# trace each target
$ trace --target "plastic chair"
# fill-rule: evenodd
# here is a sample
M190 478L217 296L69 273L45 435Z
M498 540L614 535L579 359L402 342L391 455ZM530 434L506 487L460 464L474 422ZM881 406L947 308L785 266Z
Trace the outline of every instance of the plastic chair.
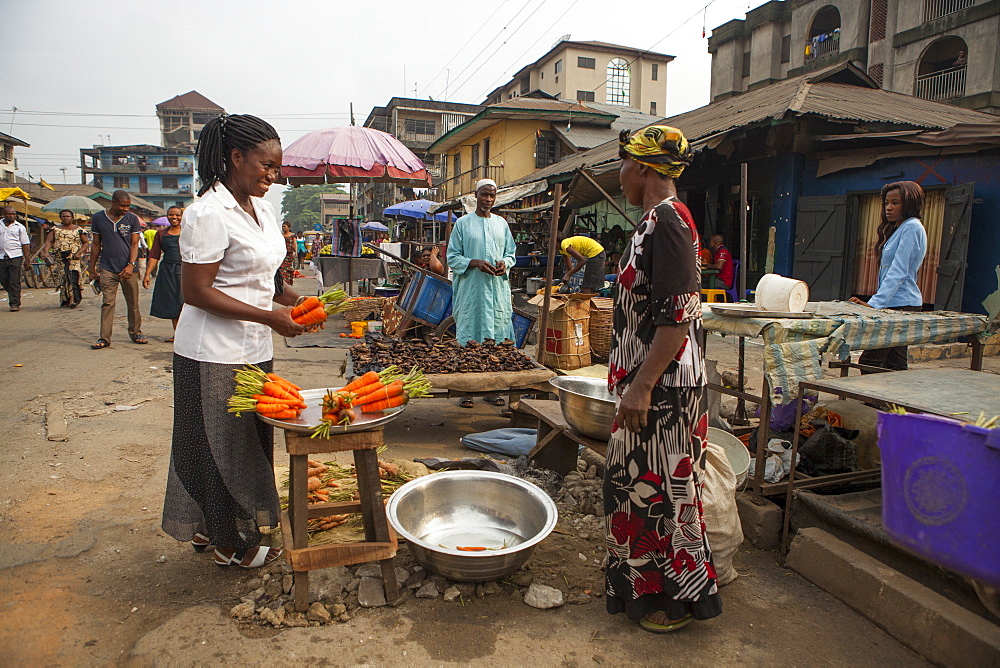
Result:
M725 290L726 293L729 297L731 302L735 303L740 301L738 285L738 281L740 262L739 260L734 260L733 265L734 269L733 278L733 286Z
M726 302L727 291L722 289L701 289L701 297L703 302L718 303L722 303Z

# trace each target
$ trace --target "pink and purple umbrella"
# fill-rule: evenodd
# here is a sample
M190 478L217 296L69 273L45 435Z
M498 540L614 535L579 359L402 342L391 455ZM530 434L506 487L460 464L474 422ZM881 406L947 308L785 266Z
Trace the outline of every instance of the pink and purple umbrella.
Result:
M377 182L426 187L431 185L430 177L423 162L392 135L367 127L350 126L309 132L283 150L282 179L288 184L325 183Z

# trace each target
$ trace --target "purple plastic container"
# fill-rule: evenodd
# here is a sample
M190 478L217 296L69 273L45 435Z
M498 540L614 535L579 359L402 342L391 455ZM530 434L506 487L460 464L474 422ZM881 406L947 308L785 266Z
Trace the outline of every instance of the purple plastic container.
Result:
M878 431L882 465L883 526L894 543L935 563L995 586L1000 586L1000 429L989 430L934 415L879 413Z

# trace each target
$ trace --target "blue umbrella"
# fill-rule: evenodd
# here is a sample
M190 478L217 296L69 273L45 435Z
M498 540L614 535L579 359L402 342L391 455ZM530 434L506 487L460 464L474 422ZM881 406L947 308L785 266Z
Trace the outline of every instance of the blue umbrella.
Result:
M427 210L433 205L438 203L423 199L404 202L385 208L383 214L387 216L401 216L422 219L431 219L427 214ZM446 222L448 218L447 213L438 213L433 216L434 219L442 222Z

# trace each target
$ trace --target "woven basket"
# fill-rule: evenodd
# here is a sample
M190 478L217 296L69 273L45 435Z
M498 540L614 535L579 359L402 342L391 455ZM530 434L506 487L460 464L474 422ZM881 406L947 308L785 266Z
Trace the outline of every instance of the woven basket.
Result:
M612 332L613 310L613 300L609 298L596 297L591 300L589 331L591 350L594 355L606 360L609 354Z
M380 297L359 297L348 300L350 306L340 314L341 318L346 322L350 322L362 320L369 320L373 315L378 319L381 315L384 299Z

